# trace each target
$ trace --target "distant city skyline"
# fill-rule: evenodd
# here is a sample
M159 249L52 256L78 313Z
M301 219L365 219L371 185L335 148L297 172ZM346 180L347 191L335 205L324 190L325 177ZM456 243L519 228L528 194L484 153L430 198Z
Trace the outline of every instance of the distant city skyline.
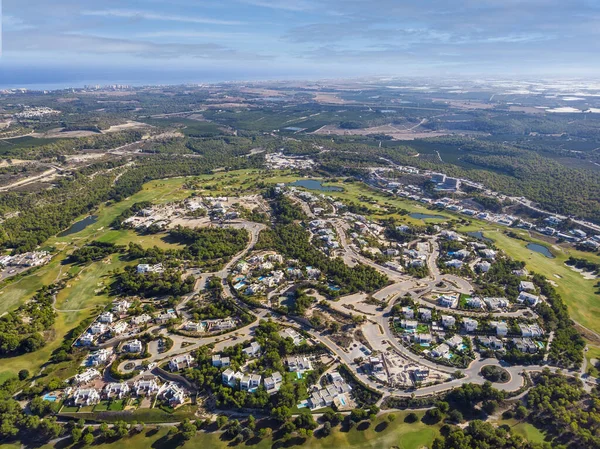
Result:
M474 75L554 77L567 76L591 77L599 74L600 34L600 2L591 0L460 0L453 2L434 0L411 2L400 0L212 0L204 1L174 0L167 2L155 0L54 0L3 0L3 51L1 61L0 85L59 84L94 82L169 83L261 79L344 77L376 75L414 76L465 76Z

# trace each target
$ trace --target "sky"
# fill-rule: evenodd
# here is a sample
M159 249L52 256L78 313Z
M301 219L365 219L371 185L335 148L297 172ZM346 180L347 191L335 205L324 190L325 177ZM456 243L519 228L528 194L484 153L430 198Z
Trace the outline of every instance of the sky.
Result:
M152 82L192 82L250 79L353 77L373 75L411 76L576 76L586 77L598 75L600 67L600 0L218 0L2 0L2 55L0 59L0 84L100 80Z

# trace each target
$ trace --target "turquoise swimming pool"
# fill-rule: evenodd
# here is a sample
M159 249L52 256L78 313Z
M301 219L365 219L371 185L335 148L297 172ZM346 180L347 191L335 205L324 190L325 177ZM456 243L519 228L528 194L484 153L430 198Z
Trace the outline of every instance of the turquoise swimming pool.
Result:
M47 394L43 396L43 400L51 402L55 402L58 398L55 395L51 394Z

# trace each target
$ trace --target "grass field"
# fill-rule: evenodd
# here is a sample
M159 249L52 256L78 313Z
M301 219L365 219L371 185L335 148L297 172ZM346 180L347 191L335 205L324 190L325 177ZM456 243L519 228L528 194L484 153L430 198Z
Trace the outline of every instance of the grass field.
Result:
M383 448L396 447L400 449L419 449L425 447L431 447L434 438L439 435L439 425L428 426L420 422L408 424L403 421L407 413L397 413L395 422L388 423L384 416L380 417L365 430L359 430L355 428L347 432L343 432L336 428L330 436L323 438L311 437L303 441L299 439L295 445L293 439L288 443L279 445L269 437L262 440L252 439L238 446L258 449L271 449L275 447L301 447L311 449L355 448ZM157 449L176 447L187 448L207 447L213 449L232 447L230 442L222 438L222 432L200 432L191 440L180 446L178 438L168 435L168 428L148 429L138 435L111 443L94 445L102 449L114 449L125 447L132 449L139 449L151 447ZM45 449L53 446L44 446Z
M600 347L595 345L589 344L588 349L584 354L587 361L587 371L594 377L600 377L600 370L598 370L592 362L600 361Z
M508 420L502 420L496 423L499 425L507 425L511 428L511 432L517 435L521 436L528 441L534 443L542 443L546 441L546 437L545 433L531 424L526 422L521 422L514 419Z

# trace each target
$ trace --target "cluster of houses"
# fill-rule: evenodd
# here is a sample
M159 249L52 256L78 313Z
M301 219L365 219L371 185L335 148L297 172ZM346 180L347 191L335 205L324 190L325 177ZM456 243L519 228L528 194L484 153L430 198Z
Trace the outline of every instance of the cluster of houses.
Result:
M306 406L313 410L315 410L335 405L338 410L347 409L353 407L353 403L349 393L353 390L351 387L336 370L328 374L328 379L330 383L323 387L316 387L315 389L310 395L309 399L301 404L302 406Z
M283 154L283 152L276 153L269 153L265 155L265 163L268 168L277 170L282 169L311 169L315 163L312 159L301 156L288 156Z
M52 256L46 251L35 251L13 255L0 255L0 268L17 267L34 267L43 265L49 262Z
M94 345L98 338L107 334L113 337L124 334L130 330L130 326L125 320L121 320L122 316L126 315L132 303L125 299L114 302L111 311L102 312L97 318L78 339L78 344L82 346L89 346Z
M450 330L456 331L462 328L465 334L479 334L483 331L478 320L472 317L462 317L459 323L455 316L442 314L439 322L432 322L432 309L421 307L416 310L412 307L405 306L401 310L403 317L395 317L394 319L409 337L414 344L427 348L439 340L432 335L431 330L439 333ZM517 327L521 337L515 337L510 341L519 342L519 345L515 344L518 349L525 347L529 353L539 350L539 344L532 341L544 337L544 330L537 324L518 323ZM490 321L487 333L496 334L489 336L477 336L483 346L496 350L503 349L503 338L507 337L510 332L509 325L503 321ZM463 337L456 334L428 352L435 358L448 357L452 350L460 352L464 349ZM456 302L457 298L452 295L442 295L444 304L449 307ZM430 332L418 332L419 322L427 323ZM530 346L521 346L528 343ZM457 328L458 324L462 326Z
M317 280L321 278L321 272L319 269L309 266L301 268L297 260L290 260L284 261L283 255L275 254L261 254L253 256L247 260L241 261L237 264L233 272L234 278L234 283L233 287L235 291L248 295L255 295L270 289L276 288L286 280L310 279ZM257 276L253 274L258 271L268 274ZM287 265L287 269L283 267L285 261Z
M310 229L313 235L314 235L323 242L330 252L331 251L340 248L335 231L328 226L327 222L320 220L314 220L309 223Z
M155 377L147 377L141 378L131 383L123 382L117 383L115 382L107 383L101 389L84 385L99 377L99 373L95 373L88 369L86 372L76 376L73 380L73 384L78 386L69 388L64 392L68 397L67 402L74 406L90 406L98 404L101 400L122 399L130 397L150 397L155 396L159 399L164 401L172 407L176 407L185 403L187 398L185 390L175 382L168 382L161 386L157 382Z
M180 328L188 332L199 333L207 333L228 331L236 328L239 324L239 320L237 318L229 317L228 318L216 319L209 319L201 321L202 322L189 321L183 324Z

